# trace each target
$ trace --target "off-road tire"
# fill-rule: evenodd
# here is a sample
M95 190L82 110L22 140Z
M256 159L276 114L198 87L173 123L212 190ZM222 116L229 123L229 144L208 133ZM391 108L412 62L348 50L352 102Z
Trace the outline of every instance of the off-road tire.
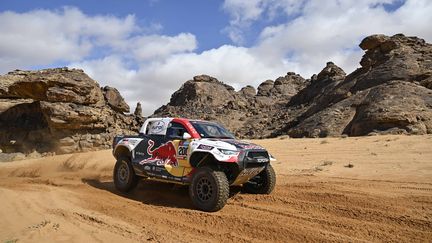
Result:
M275 186L276 182L276 175L274 170L270 164L265 167L265 169L256 176L254 177L249 181L243 185L243 188L245 192L253 194L270 194L273 190Z
M195 207L201 210L209 212L214 212L222 209L225 205L229 197L229 185L228 180L224 172L214 170L210 168L206 167L202 167L197 169L192 178L191 183L189 187L189 194L192 201Z
M139 177L135 174L134 170L128 157L119 157L116 162L113 173L113 177L115 188L121 192L125 193L135 188L139 181Z

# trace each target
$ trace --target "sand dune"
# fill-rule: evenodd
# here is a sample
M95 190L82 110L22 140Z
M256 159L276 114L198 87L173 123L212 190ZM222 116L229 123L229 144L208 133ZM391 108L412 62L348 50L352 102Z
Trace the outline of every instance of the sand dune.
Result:
M205 213L193 209L187 193L187 188L154 182L142 181L134 191L127 195L120 194L114 188L111 177L114 160L110 151L103 151L56 156L39 159L0 164L0 241L37 242L53 241L58 242L118 242L124 240L135 242L146 241L174 242L207 241L213 242L228 241L278 242L295 241L388 241L423 242L432 240L432 136L376 136L372 137L309 139L270 139L253 141L266 146L278 160L274 164L278 177L277 187L271 196L234 193L224 209L215 213Z

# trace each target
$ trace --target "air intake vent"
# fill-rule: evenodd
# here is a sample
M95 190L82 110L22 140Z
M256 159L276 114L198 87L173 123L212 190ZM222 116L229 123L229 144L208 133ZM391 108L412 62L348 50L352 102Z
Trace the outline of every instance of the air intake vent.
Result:
M249 153L248 151L247 158L252 159L260 159L265 158L269 159L269 156L267 152L265 151L250 151Z

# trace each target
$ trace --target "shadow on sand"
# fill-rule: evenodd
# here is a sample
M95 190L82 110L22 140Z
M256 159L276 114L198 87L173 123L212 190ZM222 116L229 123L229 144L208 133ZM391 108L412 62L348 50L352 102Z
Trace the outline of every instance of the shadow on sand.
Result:
M101 181L94 179L82 179L82 182L87 184L95 188L108 191L119 196L123 197L147 204L151 205L177 208L194 209L193 205L189 197L188 190L187 186L174 185L174 184L158 182L146 180L141 180L135 189L127 193L123 193L118 191L115 187L113 181Z

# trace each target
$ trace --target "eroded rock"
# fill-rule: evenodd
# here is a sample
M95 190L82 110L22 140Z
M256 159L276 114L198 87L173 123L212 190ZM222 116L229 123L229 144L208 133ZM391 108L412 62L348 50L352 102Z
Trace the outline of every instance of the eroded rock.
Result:
M120 112L124 112L128 113L130 110L129 106L121 95L119 91L115 88L107 86L103 87L103 91L105 99L109 106L116 111Z
M274 80L266 80L258 86L256 94L254 87L248 86L235 93L232 88L228 88L214 77L202 76L195 77L193 81L188 81L172 97L170 102L156 111L154 115L179 116L217 120L234 131L237 136L253 138L270 137L288 134L291 137L302 137L351 136L360 136L373 133L380 134L395 133L418 134L431 133L432 61L432 45L417 37L407 37L401 34L392 36L376 35L366 37L359 46L366 51L360 62L361 67L348 75L333 62L329 62L318 74L306 79L292 72L288 72L287 75ZM203 86L198 86L195 82L201 82Z
M110 148L111 140L114 135L123 133L128 134L137 132L144 118L133 115L124 115L123 112L129 112L129 107L115 88L106 87L103 93L98 83L86 75L82 70L61 68L36 71L14 71L0 77L0 148L5 154L14 153L22 153L33 158L37 154L49 154L53 152L58 154Z

